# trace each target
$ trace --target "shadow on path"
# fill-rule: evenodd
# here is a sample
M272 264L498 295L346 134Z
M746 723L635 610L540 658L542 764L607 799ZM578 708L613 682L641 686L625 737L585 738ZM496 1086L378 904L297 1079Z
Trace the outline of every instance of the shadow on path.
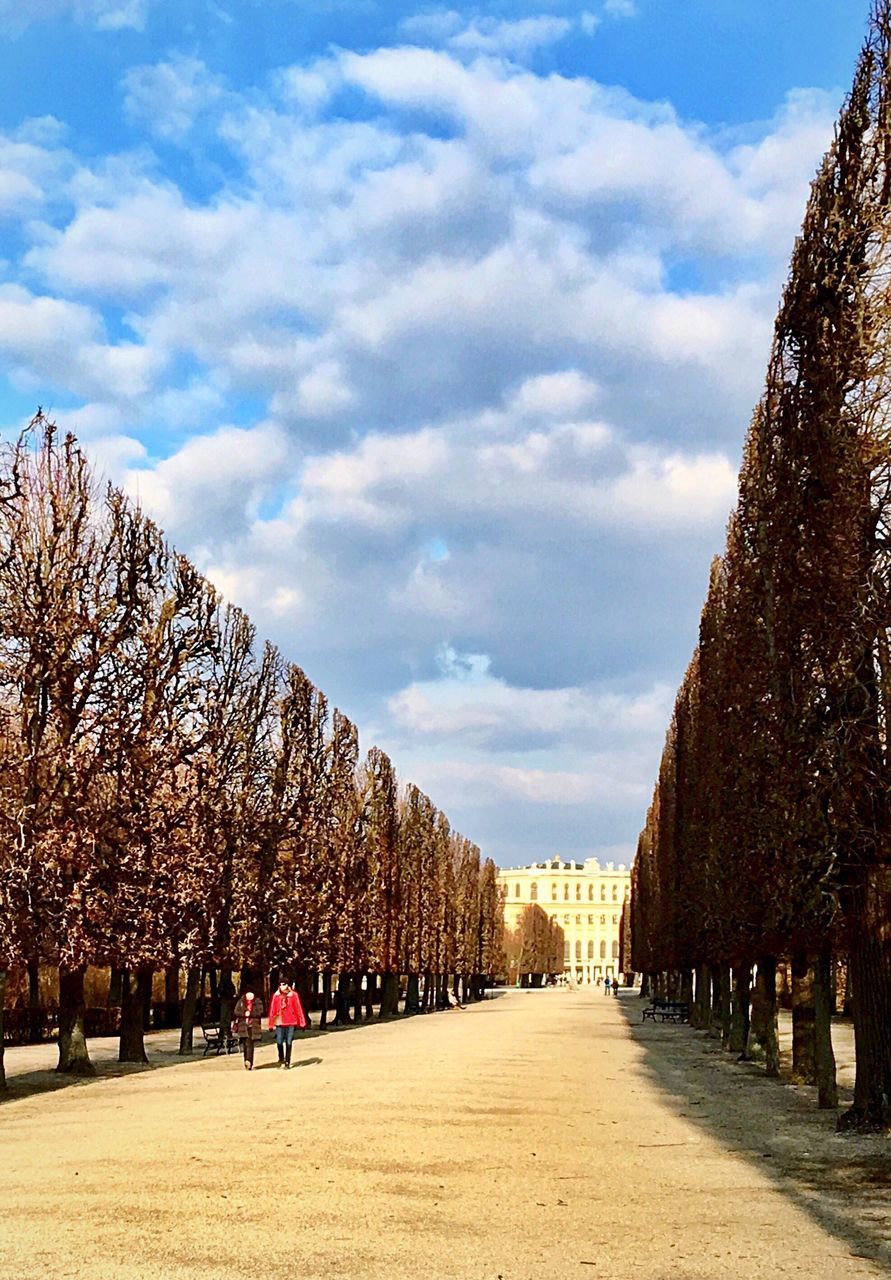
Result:
M782 1192L825 1230L848 1245L852 1256L867 1258L891 1271L891 1141L888 1137L841 1135L835 1133L836 1111L821 1111L816 1108L815 1090L798 1087L785 1080L768 1079L757 1064L740 1062L721 1048L719 1040L685 1025L641 1023L642 1001L629 991L620 997L620 1005L641 1053L643 1070L664 1095L665 1106L699 1126L724 1147L754 1165ZM646 1133L641 1133L641 1145L646 1145Z

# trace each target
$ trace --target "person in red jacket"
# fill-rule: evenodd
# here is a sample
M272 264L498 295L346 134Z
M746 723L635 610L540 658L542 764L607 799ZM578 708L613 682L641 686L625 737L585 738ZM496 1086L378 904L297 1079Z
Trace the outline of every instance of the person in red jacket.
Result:
M306 1028L307 1021L297 992L293 990L288 981L283 980L272 997L269 1009L269 1028L275 1030L279 1066L289 1070L293 1039L297 1028Z

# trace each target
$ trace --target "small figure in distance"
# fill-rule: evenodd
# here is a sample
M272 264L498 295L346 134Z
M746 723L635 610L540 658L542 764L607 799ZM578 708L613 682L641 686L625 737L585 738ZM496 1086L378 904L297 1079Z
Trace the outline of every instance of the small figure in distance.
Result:
M619 984L619 976L617 975L613 981L613 997L618 998L620 982Z
M241 994L235 1005L233 1013L232 1034L240 1038L244 1059L245 1070L253 1070L255 1043L262 1038L262 1021L264 1013L264 1003L253 991L247 990Z
M611 986L611 978L607 975L604 981L604 992L606 996L610 996Z
M298 995L287 980L282 980L270 1003L269 1016L269 1028L275 1030L279 1067L290 1068L293 1039L297 1028L306 1028L307 1020Z

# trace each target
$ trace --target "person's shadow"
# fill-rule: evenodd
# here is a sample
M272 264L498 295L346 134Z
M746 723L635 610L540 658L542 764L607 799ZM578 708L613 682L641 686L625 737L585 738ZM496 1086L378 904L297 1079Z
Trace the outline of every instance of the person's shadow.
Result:
M323 1060L321 1057L312 1057L292 1062L291 1069L312 1065L321 1064ZM279 1064L276 1060L255 1065L254 1071L263 1070L279 1069Z

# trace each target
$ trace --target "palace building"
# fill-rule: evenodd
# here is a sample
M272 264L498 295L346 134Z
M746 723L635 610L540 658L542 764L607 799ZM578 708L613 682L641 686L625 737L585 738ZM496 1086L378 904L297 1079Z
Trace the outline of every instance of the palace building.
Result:
M525 907L537 903L564 932L564 975L580 983L595 983L600 979L617 976L620 950L620 921L623 906L630 894L630 870L622 864L607 863L604 868L596 858L578 862L554 859L522 867L499 870L497 880L506 891L504 909L505 929L514 930Z

